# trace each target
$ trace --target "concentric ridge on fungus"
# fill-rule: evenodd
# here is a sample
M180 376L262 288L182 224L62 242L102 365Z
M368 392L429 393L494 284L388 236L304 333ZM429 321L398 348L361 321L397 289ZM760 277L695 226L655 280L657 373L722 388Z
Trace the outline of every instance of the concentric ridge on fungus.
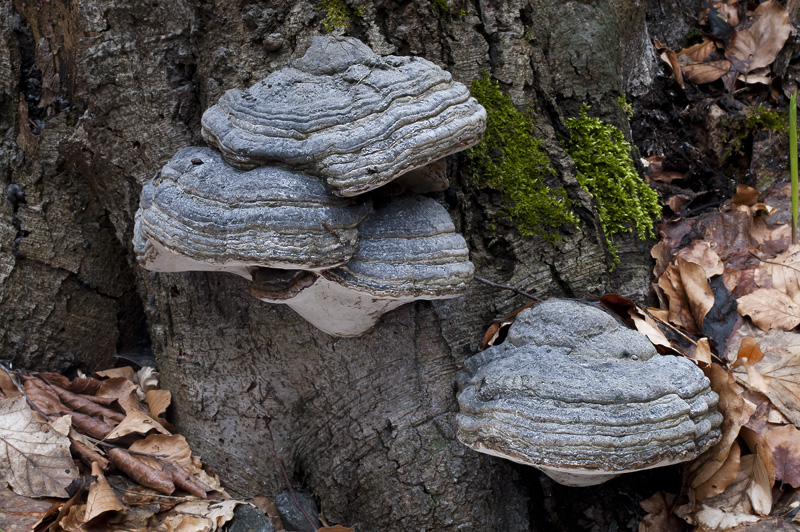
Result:
M572 301L549 300L519 314L504 343L490 348L468 359L459 378L458 440L473 449L536 467L563 484L578 486L598 484L619 474L692 460L720 439L721 416L716 409L718 398L700 370L686 358L658 355L650 342L641 334L626 328L600 309Z
M225 270L250 278L249 269L257 267L317 270L343 264L353 256L357 242L357 226L371 211L371 203L333 196L319 180L305 174L272 167L263 167L248 171L239 171L225 164L218 152L206 148L190 147L179 150L155 178L144 186L136 219L134 246L138 259L146 269L154 271Z
M357 39L344 37L315 37L306 54L290 66L278 71L246 90L230 90L202 116L203 136L210 145L218 148L230 164L243 170L269 163L299 169L324 179L336 195L353 196L378 187L409 171L477 144L485 130L486 113L463 84L453 81L451 75L425 59L416 57L378 56Z

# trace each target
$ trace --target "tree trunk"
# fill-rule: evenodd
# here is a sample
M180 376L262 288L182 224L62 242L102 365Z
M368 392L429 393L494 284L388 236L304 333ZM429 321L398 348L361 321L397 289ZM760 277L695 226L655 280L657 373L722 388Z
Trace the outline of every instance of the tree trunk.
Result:
M456 441L454 374L477 349L490 321L528 302L518 296L474 282L467 296L448 301L412 303L385 315L374 330L358 339L336 339L317 330L287 308L254 300L244 279L220 273L153 274L140 269L133 260L131 237L140 188L181 146L201 145L200 117L227 89L248 87L302 53L312 36L322 33L326 6L345 6L350 25L333 30L360 38L380 54L420 55L442 66L465 84L489 71L518 106L532 109L538 131L558 173L552 184L564 184L582 219L555 247L539 239L521 238L512 224L499 215L499 196L470 184L463 155L449 158L452 188L438 195L467 239L477 275L542 296L648 292L650 269L648 246L633 238L623 241L620 266L609 275L609 256L589 196L576 185L573 164L558 143L565 133L564 118L576 115L582 101L592 104L594 113L629 131L616 97L644 93L658 70L641 1L465 0L433 1L254 1L0 0L0 185L20 184L27 203L0 207L0 346L16 365L63 370L80 363L89 368L111 365L114 352L153 347L165 384L174 393L175 420L194 448L237 495L275 494L283 489L283 477L266 447L271 446L295 479L318 498L328 519L360 530L571 530L593 521L635 528L636 498L625 481L588 492L557 487L531 469L473 452ZM596 498L619 505L593 517L561 511L552 500L586 505ZM696 6L658 6L661 18L670 12L678 26Z

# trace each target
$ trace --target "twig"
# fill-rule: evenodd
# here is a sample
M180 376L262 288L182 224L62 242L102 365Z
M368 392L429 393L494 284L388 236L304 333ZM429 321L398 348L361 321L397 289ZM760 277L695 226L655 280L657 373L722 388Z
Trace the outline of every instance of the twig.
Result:
M500 289L508 290L538 302L542 300L520 289L515 287L492 282L486 279L476 276L472 277L478 281L489 286Z
M747 252L758 260L764 263L783 267L795 270L795 271L800 272L800 269L797 268L786 264L783 264L767 260L765 260L759 257L754 253L751 251Z
M52 419L37 406L28 396L20 385L16 381L10 370L0 363L0 367L9 377L11 381L32 408L41 415L49 422L52 422Z
M285 483L295 504L314 531L318 529L317 528L301 506L297 498L293 489L287 473L281 460L277 456L271 446L266 445L266 447L274 459L278 464L281 471L284 477Z

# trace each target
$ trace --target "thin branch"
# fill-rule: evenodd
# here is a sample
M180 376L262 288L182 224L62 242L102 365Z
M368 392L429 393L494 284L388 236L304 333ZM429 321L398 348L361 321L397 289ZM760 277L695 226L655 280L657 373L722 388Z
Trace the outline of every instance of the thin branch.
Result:
M278 464L281 471L284 477L285 483L296 506L305 518L313 530L317 530L317 528L301 506L297 498L293 489L287 473L281 460L279 459L270 445L266 445L266 447L274 459Z
M491 287L506 290L508 290L533 300L537 302L541 302L542 300L520 289L515 287L492 282L486 279L476 276L472 277L478 281Z
M49 422L52 422L52 418L42 411L28 396L23 389L17 382L13 373L0 362L0 367L9 377L11 381L32 408L41 415Z
M774 265L791 269L800 272L800 269L797 268L789 265L771 261L767 260L765 260L759 257L754 253L751 251L748 253L761 262L768 264Z

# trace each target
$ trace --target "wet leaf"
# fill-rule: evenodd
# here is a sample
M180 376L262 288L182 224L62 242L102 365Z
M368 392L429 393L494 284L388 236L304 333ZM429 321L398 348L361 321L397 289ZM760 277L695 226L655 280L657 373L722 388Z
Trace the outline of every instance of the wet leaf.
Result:
M744 316L749 316L758 327L765 331L772 329L780 329L786 331L793 329L800 323L800 304L795 303L786 293L772 288L766 288L757 290L750 294L740 297L737 301L739 313Z
M765 438L772 451L772 455L775 466L776 478L781 481L795 488L800 488L800 431L793 425L782 425L775 427L769 427L765 434Z
M23 396L0 400L0 467L0 475L19 495L35 497L67 497L65 489L78 475L77 468L71 458L69 451L69 439L36 420L32 411Z

